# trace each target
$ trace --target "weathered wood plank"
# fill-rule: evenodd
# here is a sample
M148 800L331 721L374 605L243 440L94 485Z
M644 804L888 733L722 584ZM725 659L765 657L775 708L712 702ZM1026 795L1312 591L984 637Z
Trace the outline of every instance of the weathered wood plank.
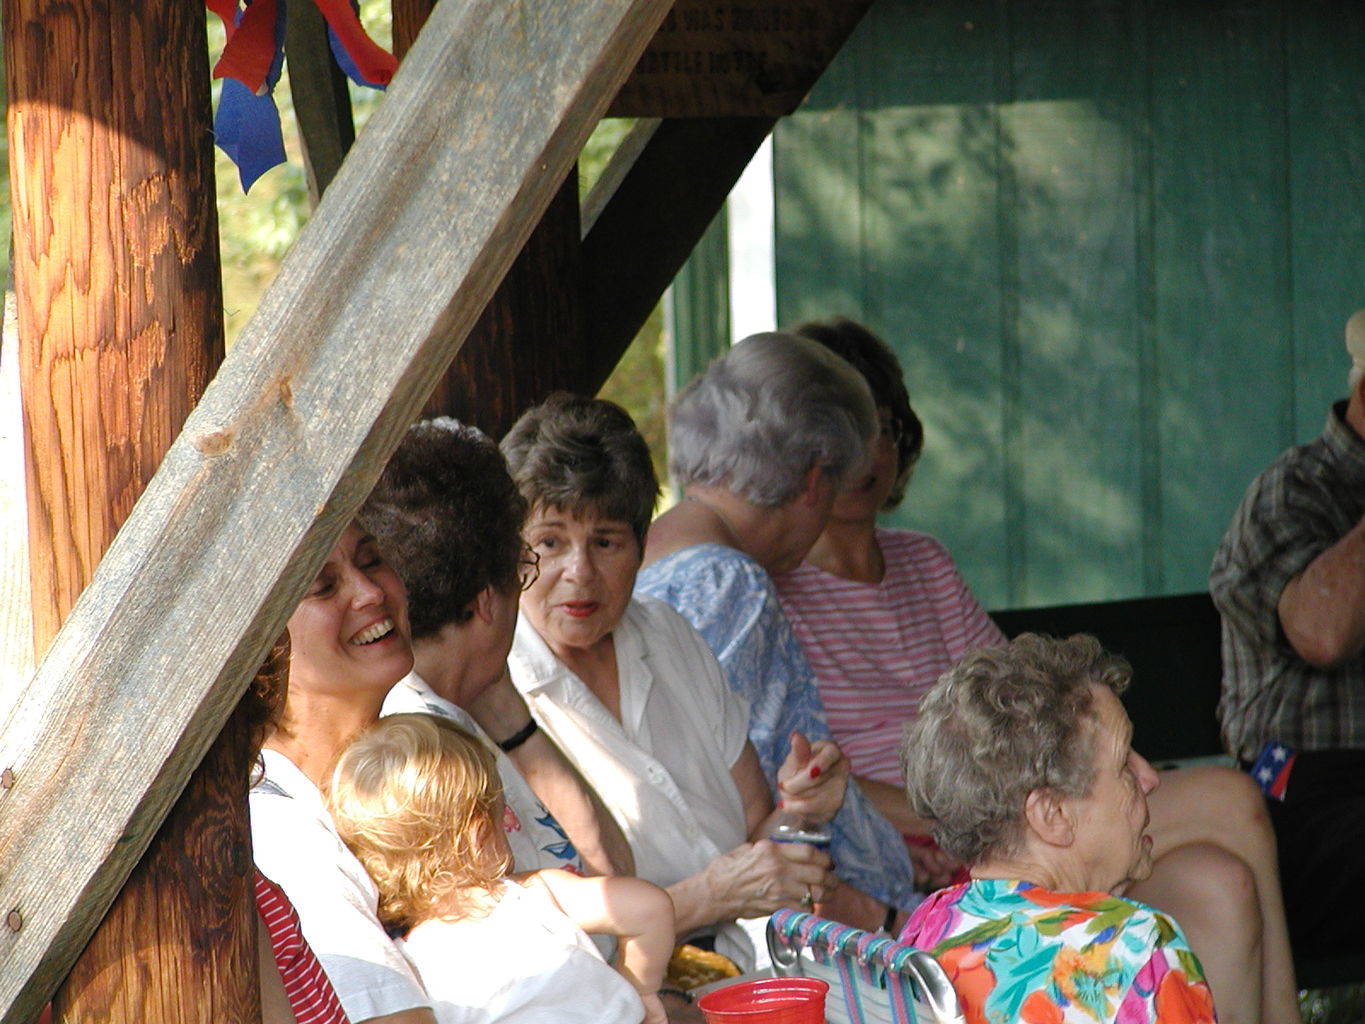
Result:
M659 0L600 0L579 6L470 0L437 6L376 112L280 270L279 276L165 459L0 732L0 770L10 769L13 785L0 791L0 907L17 912L18 930L0 927L0 1022L14 1024L32 1017L63 975L219 729L326 552L351 516L571 167L588 135L666 13Z
M286 0L286 52L290 87L303 155L310 202L315 206L335 175L354 140L355 133L347 81L331 52L325 21L314 0Z
M621 149L634 159L627 174L611 167L597 185L611 194L605 200L595 189L584 204L596 213L583 241L586 321L591 327L590 361L576 390L592 394L603 384L702 235L774 123L770 118L722 118L714 119L670 119L640 126L649 139L642 147L628 139Z
M670 117L778 117L793 112L868 8L872 0L776 0L678 0L610 109L611 116Z

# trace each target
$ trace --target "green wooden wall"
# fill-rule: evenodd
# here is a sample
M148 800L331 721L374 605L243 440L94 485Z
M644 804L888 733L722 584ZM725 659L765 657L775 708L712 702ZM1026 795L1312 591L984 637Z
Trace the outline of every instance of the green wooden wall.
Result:
M983 601L993 608L1079 602L1203 589L1213 551L1250 478L1281 449L1320 431L1329 402L1345 392L1344 322L1365 297L1365 4L1250 0L1234 3L879 0L802 109L779 126L774 143L778 320L842 313L868 322L898 349L928 434L926 452L904 506L887 522L931 531L948 542Z

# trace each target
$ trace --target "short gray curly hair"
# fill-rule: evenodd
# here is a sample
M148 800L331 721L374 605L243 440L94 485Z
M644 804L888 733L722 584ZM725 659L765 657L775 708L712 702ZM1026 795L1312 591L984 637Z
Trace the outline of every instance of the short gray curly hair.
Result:
M862 462L878 427L875 408L865 380L842 359L812 341L788 333L772 332L748 336L712 363L677 397L670 419L670 469L680 487L696 484L722 488L758 506L776 507L787 504L799 495L810 467L820 466L837 485Z
M1082 796L1090 791L1095 740L1092 683L1121 694L1132 678L1128 661L1105 651L1093 636L1080 633L1065 640L1024 633L1004 647L970 651L942 676L921 702L918 717L906 727L900 755L909 805L915 813L934 822L933 835L944 851L970 864L992 856L1017 854L1022 836L1025 800L1033 790L1046 789L1065 796Z

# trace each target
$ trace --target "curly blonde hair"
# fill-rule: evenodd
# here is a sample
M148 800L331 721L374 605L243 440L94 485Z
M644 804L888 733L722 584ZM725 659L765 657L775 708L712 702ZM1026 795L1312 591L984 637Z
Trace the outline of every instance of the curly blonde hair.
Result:
M478 896L495 889L511 867L511 856L503 836L498 806L502 790L493 752L481 741L448 719L426 714L400 714L384 717L359 736L341 755L332 775L327 799L337 830L375 882L380 894L378 913L382 923L393 932L405 933L420 922L439 916L465 916L479 907Z

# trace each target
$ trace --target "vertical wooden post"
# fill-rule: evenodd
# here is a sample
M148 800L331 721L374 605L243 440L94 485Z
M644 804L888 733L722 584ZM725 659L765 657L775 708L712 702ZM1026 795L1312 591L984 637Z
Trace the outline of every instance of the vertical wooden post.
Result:
M581 390L592 354L585 334L583 273L577 175L571 172L428 401L428 415L452 415L500 439L524 410L559 389Z
M570 174L428 401L426 415L452 415L477 426L496 438L505 433L522 411L560 389L581 389L590 360L585 329L580 207L577 174ZM394 53L401 62L434 7L434 0L392 0Z
M204 7L189 0L145 0L134 5L95 0L3 0L17 302L25 433L35 649L40 658L223 357L223 343ZM226 728L56 999L60 1020L189 1021L259 1020L254 914L245 808L246 751L241 723Z
M186 0L154 0L133 5L87 0L4 0L16 287L26 442L35 647L41 656L223 356L204 9Z
M394 56L401 62L434 8L435 0L391 0L392 22L392 40Z

